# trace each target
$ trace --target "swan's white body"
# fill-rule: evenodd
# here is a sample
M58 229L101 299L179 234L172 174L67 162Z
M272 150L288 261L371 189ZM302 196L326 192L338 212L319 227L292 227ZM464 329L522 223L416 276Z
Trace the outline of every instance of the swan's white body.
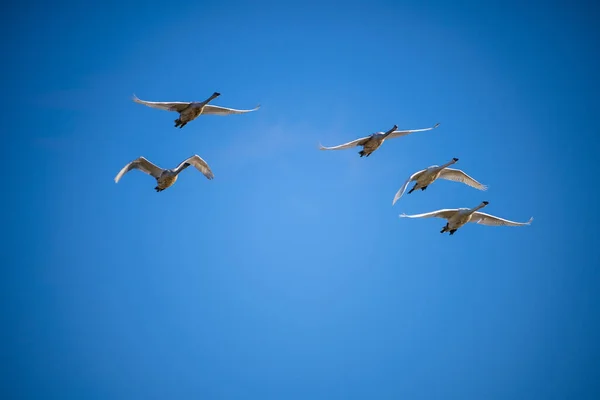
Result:
M159 192L173 185L176 181L179 173L191 165L203 173L206 178L210 180L214 178L213 174L207 163L203 159L196 154L180 163L175 169L163 169L150 162L142 156L123 167L114 179L117 184L124 174L134 169L138 169L145 173L154 177L157 181L156 191Z
M259 109L261 105L259 105L253 109L245 110L232 109L208 104L212 100L220 95L220 93L216 92L203 102L154 102L141 100L134 95L132 100L137 103L145 105L149 107L169 111L179 112L180 116L175 122L175 127L181 128L191 121L202 115L227 115L248 113Z
M453 158L452 160L442 166L434 165L420 171L416 172L410 176L396 194L393 201L393 206L404 193L409 183L412 181L416 182L412 189L408 192L409 194L416 190L424 190L432 183L439 178L463 183L474 188L484 191L487 190L487 186L480 183L462 171L457 169L448 168L448 166L457 162L459 158Z
M516 222L508 220L477 211L486 206L489 202L485 201L476 207L470 209L466 208L450 209L443 209L427 213L412 215L401 214L400 217L413 218L425 218L434 217L443 218L448 221L446 225L439 233L443 233L449 231L452 236L456 230L470 222L491 226L519 226L530 225L533 219L533 217L528 221L524 223Z
M416 132L428 131L436 128L441 124L437 123L433 127L421 129L398 131L396 125L390 130L386 132L376 132L369 136L357 139L353 141L340 145L331 147L319 146L319 150L337 150L346 149L358 146L362 146L364 148L359 153L361 157L368 156L380 147L386 139L404 136Z

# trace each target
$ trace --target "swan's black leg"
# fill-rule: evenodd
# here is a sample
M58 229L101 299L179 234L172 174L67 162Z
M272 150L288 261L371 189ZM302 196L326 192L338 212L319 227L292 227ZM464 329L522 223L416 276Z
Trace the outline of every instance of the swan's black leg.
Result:
M420 189L423 191L429 186L425 186Z
M451 236L452 235L457 231L457 230L458 229L453 229L449 231Z

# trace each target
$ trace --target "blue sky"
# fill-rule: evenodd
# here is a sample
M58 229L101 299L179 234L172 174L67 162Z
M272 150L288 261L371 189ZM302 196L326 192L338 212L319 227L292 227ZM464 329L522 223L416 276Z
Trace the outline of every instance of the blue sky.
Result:
M6 234L2 246L2 399L90 399L215 398L226 399L513 399L600 398L600 284L597 213L585 213L598 203L595 193L599 105L597 9L584 3L550 2L543 7L515 2L459 2L269 3L255 2L128 3L117 6L23 4L2 13L4 113L2 156ZM439 219L405 220L397 214L478 205L483 199L490 202L485 212L521 222L533 216L533 225L521 228L466 226L451 237L438 233L445 222ZM153 101L202 101L215 90L223 94L213 104L237 108L262 107L255 113L229 117L201 116L181 130L173 127L174 114L134 104L130 95ZM212 182L188 168L173 187L156 194L153 178L134 170L115 185L113 178L127 162L142 156L167 169L195 153L206 159L216 176ZM490 187L487 193L442 180L391 205L395 193L410 173L456 157L458 167ZM429 127L439 121L439 129L388 141L369 158L359 158L357 149L334 152L317 151L318 144L335 145L398 125L402 130Z

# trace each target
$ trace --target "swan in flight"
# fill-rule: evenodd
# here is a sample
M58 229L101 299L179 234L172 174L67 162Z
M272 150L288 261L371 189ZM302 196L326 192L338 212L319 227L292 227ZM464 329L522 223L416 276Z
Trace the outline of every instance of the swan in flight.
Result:
M259 105L253 109L247 110L241 110L217 106L207 104L221 94L215 91L209 98L201 102L155 102L140 100L137 96L133 95L133 101L139 104L145 105L149 107L169 111L175 111L180 114L179 118L175 120L175 127L183 128L188 123L201 115L221 115L242 114L258 110L261 106Z
M124 174L134 169L138 169L145 173L150 175L156 179L157 183L155 189L158 193L171 186L176 182L179 173L191 165L203 173L206 178L210 180L214 178L213 174L207 163L203 159L197 155L193 155L193 156L183 161L175 169L163 169L150 162L145 157L140 157L124 166L114 179L117 184Z
M393 201L393 206L404 193L408 185L412 181L416 181L415 185L409 190L408 194L409 194L418 189L424 190L432 183L439 178L463 183L467 185L483 191L487 190L487 186L480 183L465 173L461 170L449 168L447 167L459 161L458 157L453 159L442 166L434 165L420 171L416 172L410 176L396 194Z
M443 209L427 213L412 215L401 214L400 217L413 218L422 218L437 217L447 219L447 223L440 232L441 233L450 232L450 235L453 235L457 229L470 222L491 226L519 226L530 225L533 219L533 216L526 223L515 222L504 219L481 212L477 211L490 203L484 200L481 204L473 208Z
M355 140L341 145L330 147L319 146L319 150L337 150L346 149L358 146L362 146L364 148L359 153L361 157L365 156L367 157L381 146L386 139L404 136L416 132L428 131L436 128L441 124L437 123L432 127L421 129L398 131L396 124L388 132L378 132L374 133L369 136L361 138Z

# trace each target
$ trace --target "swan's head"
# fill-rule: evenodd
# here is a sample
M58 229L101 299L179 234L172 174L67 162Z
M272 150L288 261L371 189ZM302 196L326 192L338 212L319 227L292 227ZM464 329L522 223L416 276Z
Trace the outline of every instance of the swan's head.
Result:
M485 206L489 204L489 202L487 201L483 201L482 204L483 205Z
M456 158L451 159L454 161L452 162L458 162L459 160L459 159L455 157Z

